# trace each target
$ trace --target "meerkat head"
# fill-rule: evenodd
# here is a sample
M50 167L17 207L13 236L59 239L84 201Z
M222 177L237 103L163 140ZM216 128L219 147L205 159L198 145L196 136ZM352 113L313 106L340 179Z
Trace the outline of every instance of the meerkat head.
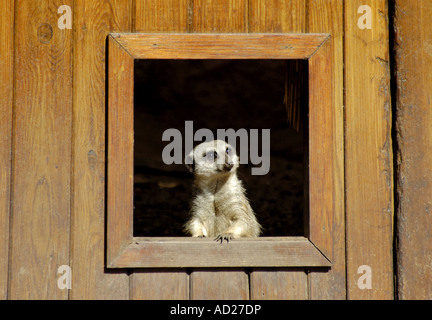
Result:
M239 165L239 159L234 148L229 144L222 140L214 140L209 142L205 142L198 145L192 150L186 158L186 165L190 172L191 172L198 176L209 177L221 174L234 173L237 169Z

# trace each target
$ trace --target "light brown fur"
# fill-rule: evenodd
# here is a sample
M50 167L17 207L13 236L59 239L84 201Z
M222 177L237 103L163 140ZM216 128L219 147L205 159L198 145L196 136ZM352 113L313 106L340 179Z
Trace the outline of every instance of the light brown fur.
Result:
M237 169L239 165L239 160L233 147L220 139L198 145L189 155L189 159L193 158L193 164L187 165L194 174L194 180L195 194L191 206L191 217L185 226L185 231L194 237L214 237L222 242L241 237L259 237L261 228L250 205L241 182L237 176Z

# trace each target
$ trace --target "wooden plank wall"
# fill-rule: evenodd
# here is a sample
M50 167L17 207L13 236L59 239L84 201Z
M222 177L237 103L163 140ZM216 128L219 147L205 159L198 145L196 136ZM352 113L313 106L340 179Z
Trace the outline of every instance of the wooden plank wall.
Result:
M13 92L13 45L14 41L13 37L14 19L13 0L0 1L0 12L4 13L0 19L0 33L1 37L0 54L0 153L0 299L6 299L7 295L8 275L9 228L11 189L10 191L11 171L12 120Z
M55 279L58 266L69 264L70 245L71 155L72 121L72 31L63 32L57 26L57 8L63 4L72 5L72 1L41 1L20 0L15 2L15 61L14 98L12 196L11 229L9 280L10 284L8 296L12 299L50 298L67 300L68 292L59 290Z
M3 0L0 5L1 54L0 171L0 298L101 299L201 299L243 299L284 298L288 299L361 298L392 298L392 216L393 212L391 119L389 89L387 0L269 0L185 0L169 2L162 0L51 0L42 1L20 0ZM334 147L337 153L338 187L334 225L338 244L345 242L345 214L347 221L347 258L343 248L333 252L334 266L329 274L300 269L148 270L109 271L104 268L105 200L105 107L106 35L111 31L125 32L324 32L332 34L334 56L338 63L334 74L337 117L334 130L338 132L338 141ZM360 291L357 286L357 268L361 265L371 265L373 272L373 290ZM358 6L369 3L373 12L373 30L358 30ZM72 268L72 290L60 290L57 286L57 267L69 264ZM73 30L57 29L58 7L66 4L72 8Z
M128 276L125 272L113 273L106 272L104 268L105 256L105 125L105 106L106 38L109 32L116 31L126 32L131 31L132 19L131 20L132 1L124 0L98 1L76 0L74 4L74 68L73 107L72 178L73 196L71 206L72 210L71 261L73 289L70 294L70 299L129 299L129 285Z
M345 242L344 185L344 144L343 87L344 83L343 66L343 27L344 6L343 1L310 0L307 4L307 11L308 15L307 24L307 32L320 33L330 33L333 44L334 71L333 78L334 94L333 94L335 113L333 129L336 133L337 140L333 147L333 151L336 155L336 159L333 165L336 177L335 176L334 211L334 221L332 221L332 232L334 236L333 240L332 257L333 265L331 271L326 273L316 272L309 275L310 299L346 299L346 293L345 253L344 246ZM330 290L321 290L323 286L327 288L333 288Z
M392 245L393 235L393 167L391 127L392 123L390 88L389 43L387 0L351 0L345 2L345 164L346 226L347 240L347 277L348 299L393 299ZM358 285L358 268L364 264L372 269L372 290L360 289ZM363 5L368 5L371 9L372 29L360 29L357 23L361 16L358 12L358 8Z
M396 77L396 87L397 101L396 105L397 123L397 163L398 167L397 183L399 204L398 208L397 231L397 242L398 254L397 259L398 293L399 299L432 299L432 158L432 49L431 45L432 25L432 1L407 0L403 1L397 0L395 4L395 43L397 72Z

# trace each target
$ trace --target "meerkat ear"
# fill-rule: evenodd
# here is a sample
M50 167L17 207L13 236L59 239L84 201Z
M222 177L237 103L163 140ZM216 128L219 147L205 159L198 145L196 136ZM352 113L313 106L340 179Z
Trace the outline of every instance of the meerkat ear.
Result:
M194 172L195 166L193 155L193 150L186 156L185 160L185 164L189 171L192 173Z

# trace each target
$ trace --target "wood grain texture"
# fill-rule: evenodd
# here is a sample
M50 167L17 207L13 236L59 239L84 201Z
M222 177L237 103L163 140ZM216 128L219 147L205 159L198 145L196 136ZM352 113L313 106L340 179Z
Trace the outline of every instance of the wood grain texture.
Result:
M333 233L334 225L333 220L334 206L334 153L333 149L334 145L334 126L333 87L332 77L333 69L332 48L330 38L319 48L317 53L309 59L309 168L309 231L307 235L314 244L331 260L333 260Z
M432 213L432 153L431 149L432 139L432 51L431 43L432 25L430 18L432 14L432 3L428 1L404 1L396 0L395 5L395 33L397 97L397 155L398 172L397 181L399 204L397 215L397 263L398 295L399 299L432 299Z
M306 1L300 0L280 1L282 0L271 0L269 1L249 1L248 6L248 32L255 33L268 33L272 32L291 33L306 33ZM264 271L253 270L250 275L251 288L250 289L252 299L290 299L302 292L303 293L308 291L308 283L306 274L301 275L296 272L291 271L282 272L278 269L267 269ZM286 101L287 109L293 111L299 107L295 96L286 96ZM296 67L296 62L287 60L287 70L292 67ZM287 86L291 80L293 75L288 75ZM294 287L290 286L295 283Z
M345 2L345 65L346 97L345 116L346 123L345 134L345 175L346 197L347 267L347 287L349 299L393 299L393 257L392 253L393 231L393 167L391 126L392 122L390 88L388 16L387 0L368 1L354 0ZM356 283L360 275L356 272L361 265L369 265L372 270L372 290L361 290ZM361 14L356 13L361 5L369 5L372 10L372 29L360 29L357 24Z
M133 233L133 181L134 169L133 162L134 132L133 128L134 120L134 106L133 102L134 96L133 86L134 76L134 59L110 36L108 37L109 55L108 86L108 113L107 178L107 262L108 266L132 241Z
M12 134L13 85L14 61L14 51L13 47L14 39L14 1L10 0L0 1L0 12L2 12L0 19L0 33L2 36L0 50L0 116L0 216L0 300L7 299L8 268L9 256L8 258L9 242L9 231L11 188Z
M65 4L71 6L72 1L37 1L22 0L16 2L15 58L15 68L16 72L15 87L14 146L12 234L10 272L10 291L8 295L11 299L67 299L69 290L60 290L57 286L57 268L62 265L69 265L71 141L72 98L72 31L57 29L58 7Z
M167 32L188 32L188 0L167 1L165 0L135 0L135 8L134 17L135 21L134 26L134 32L160 32L158 33Z
M305 271L301 269L278 269L253 269L250 275L251 297L252 300L308 300L308 288L305 284L307 281L307 275Z
M330 1L326 0L309 0L307 4L308 8L308 24L307 28L309 32L325 32L330 34L331 50L331 56L333 67L333 71L327 82L332 82L333 87L324 89L327 91L333 90L333 104L334 112L332 121L333 123L333 144L327 147L332 150L333 171L332 182L333 213L331 222L332 247L327 249L331 251L332 268L327 273L319 272L311 272L309 275L310 295L310 299L346 299L345 268L346 268L345 259L345 218L344 195L344 136L343 91L344 87L343 60L343 0L337 0ZM316 95L318 91L310 91L310 95ZM323 290L324 287L332 289Z
M142 34L112 34L118 43L136 59L255 59L306 59L311 56L328 36L321 34L249 34L246 38L244 34Z
M306 32L306 1L302 0L290 0L286 1L282 0L267 0L265 1L249 1L248 8L248 32L253 33L261 33L265 32L278 33L295 33L297 32L302 33Z
M137 268L144 267L171 267L178 267L182 268L191 267L306 267L327 267L331 266L330 262L324 257L308 239L302 237L276 238L265 237L257 239L253 238L236 239L228 243L221 244L211 239L185 238L135 238L132 244L125 248L117 258L112 260L109 266L118 268L133 267Z
M74 8L74 43L73 130L73 172L72 176L73 190L72 213L72 246L71 259L73 288L70 295L70 299L127 299L129 294L129 282L127 274L123 273L115 274L105 273L105 156L105 119L106 41L107 34L112 31L130 31L132 20L130 16L132 1L116 0L109 1L89 0L76 0Z
M144 270L146 271L135 270L131 277L131 299L136 300L185 300L189 299L189 275L183 270L168 270L155 269L151 270Z
M244 32L247 28L247 0L193 0L191 8L192 18L190 31L198 33L221 32L231 32L229 33Z
M231 269L195 269L190 276L190 300L249 300L249 285L248 274L242 269L229 268Z
M161 0L134 0L135 4L135 11L133 15L135 22L133 32L189 32L191 21L190 0L169 1ZM131 275L130 283L131 289L131 299L145 299L149 298L160 299L189 299L189 276L184 269L172 270L155 269L148 271L139 270Z

